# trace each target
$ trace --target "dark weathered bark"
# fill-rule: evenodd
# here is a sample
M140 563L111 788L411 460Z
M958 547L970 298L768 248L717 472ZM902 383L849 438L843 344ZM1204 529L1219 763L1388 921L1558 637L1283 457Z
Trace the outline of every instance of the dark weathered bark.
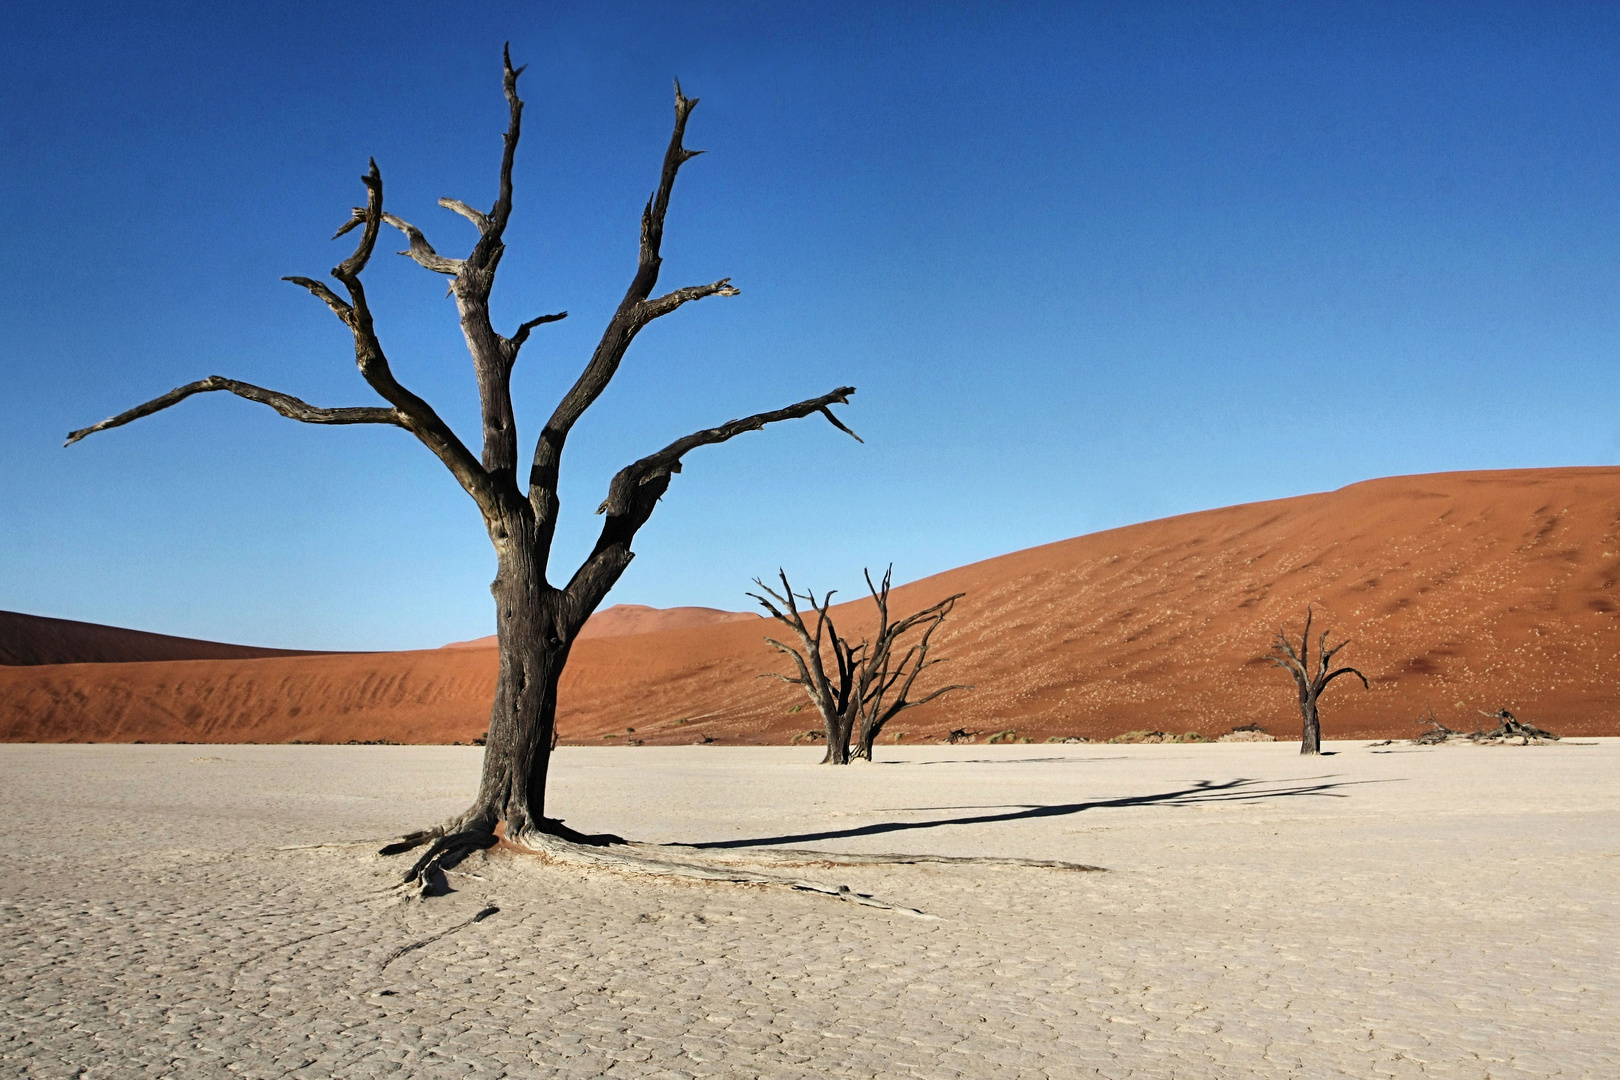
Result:
M1321 632L1317 645L1317 662L1315 672L1311 671L1310 648L1310 633L1313 613L1309 606L1299 649L1295 649L1285 631L1280 628L1272 648L1274 654L1268 658L1275 664L1289 671L1295 680L1303 723L1301 754L1312 755L1321 753L1321 739L1318 701L1328 684L1342 675L1351 674L1362 680L1365 689L1368 685L1366 677L1356 669L1348 667L1331 669L1332 658L1349 643L1348 639L1331 649L1327 647L1328 631Z
M874 585L867 571L866 581L879 613L878 634L866 658L858 738L854 757L871 761L874 743L887 724L904 711L925 704L952 691L972 688L961 684L943 686L914 699L912 693L916 679L925 670L945 660L929 657L932 636L947 617L963 594L956 594L928 608L895 622L889 620L888 602L892 573L892 564L886 571L880 587ZM897 661L894 656L903 636L918 627L923 628L920 636Z
M936 689L914 700L911 695L917 676L943 659L928 657L932 635L963 594L956 594L924 610L897 621L890 621L888 606L892 565L878 587L866 573L866 580L878 613L877 633L869 643L865 638L853 646L838 633L829 613L832 591L817 600L813 591L795 594L783 570L778 572L784 590L779 593L755 579L763 594L749 593L775 619L792 629L799 642L797 647L770 638L766 641L793 661L796 675L765 674L802 687L823 718L827 742L823 763L846 764L853 760L871 760L875 741L886 725L903 711L927 703L949 692L972 687L955 684ZM922 633L898 659L894 657L904 635L921 626ZM807 627L796 600L808 600L815 615L814 632ZM834 672L828 673L823 658L823 644L832 652Z
M822 718L825 736L824 764L846 764L850 759L850 738L854 723L852 692L856 665L863 645L852 649L837 632L830 615L831 590L818 602L812 590L801 596L811 604L816 620L814 634L810 632L797 605L800 596L794 593L783 570L778 571L784 589L780 595L756 578L756 583L769 598L750 593L772 616L794 631L800 642L798 649L773 639L766 639L772 646L792 658L798 673L795 678L770 672L760 677L774 677L803 687ZM829 676L823 658L823 642L832 649L835 671Z
M1481 726L1473 733L1458 732L1447 727L1434 718L1432 708L1424 721L1431 729L1411 741L1417 745L1436 745L1454 739L1464 739L1477 743L1495 743L1514 738L1521 738L1521 745L1527 745L1532 741L1558 741L1562 737L1527 722L1519 721L1509 709L1502 708L1494 712L1481 712L1481 714L1499 722L1497 727L1487 733Z
M283 393L216 376L193 383L69 436L69 443L167 408L196 393L223 390L269 405L291 419L320 424L382 423L405 428L438 457L478 505L498 560L494 583L500 665L479 792L467 812L433 829L413 833L384 850L391 853L430 844L406 879L427 883L434 871L494 841L499 826L514 842L557 835L576 841L609 842L613 837L582 837L545 816L545 783L554 738L558 683L574 639L633 558L632 543L691 450L778 422L820 414L851 436L829 407L847 402L855 388L845 386L788 407L756 414L686 436L620 471L599 510L605 520L596 546L561 589L549 583L547 571L556 522L561 454L572 427L608 386L634 337L649 323L696 299L739 294L726 278L652 297L659 275L665 218L678 169L698 153L683 147L685 126L696 103L675 86L675 121L658 184L642 215L639 258L630 286L580 375L553 411L538 437L526 493L518 485L518 434L509 382L520 350L536 327L565 317L566 312L530 319L508 337L493 329L488 308L513 203L512 171L521 131L523 105L509 53L504 56L503 87L510 111L494 206L486 213L451 198L439 202L472 223L479 235L466 259L441 256L419 228L384 209L382 176L374 160L364 178L366 205L355 209L336 235L362 230L355 252L331 271L348 299L318 279L288 277L326 304L351 331L360 374L390 407L320 408ZM476 458L428 404L396 381L376 332L361 279L385 224L406 236L405 255L430 271L448 276L479 391L483 450Z

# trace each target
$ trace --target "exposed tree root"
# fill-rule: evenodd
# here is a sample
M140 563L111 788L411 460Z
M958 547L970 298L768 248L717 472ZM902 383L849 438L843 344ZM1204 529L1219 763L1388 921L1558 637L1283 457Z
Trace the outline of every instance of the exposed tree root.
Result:
M1103 871L1103 867L1055 860L981 856L949 856L929 854L885 853L874 854L831 852L809 849L760 848L747 850L740 858L749 861L772 863L781 866L815 865L828 867L862 865L904 865L927 864L1016 866L1090 872ZM706 849L686 848L676 845L663 845L664 849L707 853Z
M447 831L444 826L413 832L379 850L379 855L390 856L407 852L427 844L427 849L404 875L402 886L414 887L417 897L431 896L443 881L443 875L475 851L484 850L497 844L500 839L493 830L476 828Z
M500 836L500 829L446 832L442 829L417 831L381 849L380 855L398 854L428 845L404 877L402 884L420 897L432 896L447 873L474 852L500 844L556 862L651 876L784 888L816 893L859 905L925 919L938 917L852 889L846 885L825 883L755 868L759 863L774 868L933 864L1016 866L1089 872L1104 868L1056 860L891 853L877 854L829 852L811 849L759 848L720 854L695 847L633 843L611 836L581 834L547 818L544 829L530 829L515 837Z
M849 887L762 872L719 860L699 862L698 849L630 843L602 846L578 843L558 836L541 833L527 832L512 845L553 861L661 877L787 888L820 894L862 906L891 911L916 918L934 920L938 917L907 906L889 902ZM671 858L672 851L679 852L683 858Z
M401 947L392 952L382 961L379 970L384 970L393 962L408 953L422 948L499 912L499 908L492 905L484 908L471 917L436 934Z

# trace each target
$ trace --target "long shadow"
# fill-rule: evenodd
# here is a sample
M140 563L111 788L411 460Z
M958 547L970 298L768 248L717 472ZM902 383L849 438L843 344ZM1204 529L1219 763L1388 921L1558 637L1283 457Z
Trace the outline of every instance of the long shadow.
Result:
M869 763L880 766L919 766L969 764L992 765L1017 765L1037 763L1086 764L1095 762L1121 760L1129 756L1124 754L1105 757L1045 757L978 759L940 759L920 761L901 760L887 760Z
M1183 805L1214 802L1237 802L1306 796L1349 797L1336 789L1362 784L1390 782L1381 780L1332 782L1327 778L1307 778L1322 781L1277 789L1255 789L1262 780L1239 778L1224 782L1200 781L1189 787L1159 794L1077 803L1049 805L1026 805L1010 812L911 822L892 821L843 829L755 838L704 842L677 846L704 849L723 849L804 843L930 829L948 826L987 824L1066 816L1094 809L1166 805Z

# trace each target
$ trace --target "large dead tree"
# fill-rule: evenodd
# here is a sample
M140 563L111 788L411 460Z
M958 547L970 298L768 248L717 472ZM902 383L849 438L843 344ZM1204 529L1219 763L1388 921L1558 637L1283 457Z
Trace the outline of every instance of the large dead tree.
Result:
M1269 658L1274 664L1289 671L1296 681L1299 705L1303 720L1301 754L1312 755L1321 753L1321 742L1318 703L1320 696L1334 679L1347 674L1355 675L1367 687L1367 678L1353 667L1331 668L1333 657L1349 643L1348 639L1333 648L1327 648L1328 631L1321 632L1317 644L1316 670L1311 671L1310 636L1313 612L1308 606L1304 630L1297 651L1283 628L1279 630Z
M698 153L682 145L689 115L697 103L675 86L674 124L658 183L641 216L639 259L630 285L584 369L542 426L529 470L527 491L520 487L518 433L509 381L520 351L536 327L563 318L566 312L529 319L508 336L492 327L489 305L513 203L513 168L523 108L508 50L504 57L504 92L510 110L494 205L486 212L449 197L438 202L468 220L479 234L466 258L441 256L418 228L385 210L382 177L374 160L363 180L367 200L336 233L360 230L359 246L331 272L348 299L317 279L288 277L327 305L351 332L360 375L388 404L374 407L317 407L285 393L218 376L201 379L67 437L69 443L160 411L198 393L223 390L269 406L290 419L319 424L384 424L405 428L433 452L475 501L496 552L498 570L494 581L500 665L478 794L465 813L384 849L389 854L432 842L406 879L426 883L434 870L495 841L498 826L513 841L543 846L546 837L605 842L612 837L582 837L544 815L546 779L554 732L558 682L578 632L632 561L632 543L690 451L781 421L821 414L840 430L853 435L829 410L855 393L852 386L687 435L619 471L598 511L605 519L593 550L560 587L548 580L548 564L560 506L557 492L563 450L572 428L608 386L636 335L650 323L694 300L739 294L727 278L654 296L668 205L679 168ZM427 270L449 277L477 384L482 418L482 454L476 457L430 405L395 379L375 327L361 278L385 224L401 231L409 244L405 254Z
M827 747L822 763L845 764L857 759L872 760L873 745L885 726L902 712L968 686L953 684L911 697L920 673L946 659L929 657L932 636L964 594L958 593L910 616L891 622L888 608L892 566L885 573L880 586L864 574L879 617L875 637L852 645L838 633L830 613L832 590L818 600L812 590L797 595L780 569L781 593L755 579L763 594L749 593L772 617L794 631L798 646L767 638L770 645L793 660L796 674L764 674L801 687L822 716ZM814 631L807 626L797 601L805 600L814 614ZM906 645L901 639L919 628L921 632ZM831 650L832 672L827 669L825 650Z

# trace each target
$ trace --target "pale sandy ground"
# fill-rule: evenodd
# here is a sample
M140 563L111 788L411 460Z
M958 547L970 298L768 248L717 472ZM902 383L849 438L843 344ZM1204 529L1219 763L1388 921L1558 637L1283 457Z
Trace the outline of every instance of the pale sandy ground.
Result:
M10 841L0 905L0 1073L7 1076L1022 1077L1620 1077L1620 739L1532 748L1378 748L1338 743L1329 757L1302 760L1291 745L884 748L881 765L822 770L813 750L774 748L563 749L557 756L552 806L576 827L684 843L766 840L833 850L1030 856L1102 864L1104 874L975 864L805 869L804 873L939 915L932 922L785 889L653 880L565 868L504 854L468 861L452 895L410 904L382 893L402 865L361 847L287 848L384 836L458 811L475 784L479 750L429 747L0 746L0 808ZM432 941L490 903L500 912Z

